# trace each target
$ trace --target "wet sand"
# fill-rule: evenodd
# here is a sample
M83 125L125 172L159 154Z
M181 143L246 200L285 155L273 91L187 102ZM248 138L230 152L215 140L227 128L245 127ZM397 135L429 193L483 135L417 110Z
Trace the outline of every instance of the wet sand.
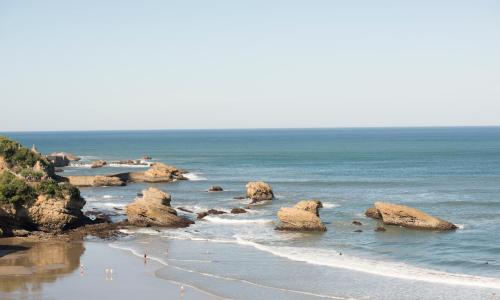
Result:
M182 284L161 279L155 276L155 272L161 268L160 264L150 259L146 260L112 249L104 242L39 242L21 241L14 239L0 239L0 299L110 299L150 299L159 297L165 299L220 299L216 297Z

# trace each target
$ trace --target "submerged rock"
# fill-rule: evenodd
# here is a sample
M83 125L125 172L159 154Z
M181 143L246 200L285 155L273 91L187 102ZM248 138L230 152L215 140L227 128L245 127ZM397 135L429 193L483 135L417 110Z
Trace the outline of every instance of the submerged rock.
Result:
M149 188L143 191L143 197L137 199L126 207L126 211L129 223L138 226L150 226L173 227L186 227L194 223L191 220L178 216L176 210L170 207L171 195L155 188Z
M363 224L361 222L357 221L353 221L352 224L357 226L361 226Z
M379 226L374 230L377 232L385 232L386 230L383 226Z
M301 201L291 208L281 208L278 213L278 217L281 223L276 229L280 230L301 231L326 231L326 226L324 225L319 217L319 208L322 207L322 203L317 200L313 200L309 201Z
M262 182L249 182L246 186L246 197L251 199L253 204L254 203L262 201L271 200L275 199L274 198L274 194L272 188L268 183Z
M457 226L449 222L427 214L417 209L402 205L392 204L393 203L375 202L374 207L380 215L384 224L387 225L393 225L416 229L439 230L452 230L457 228Z

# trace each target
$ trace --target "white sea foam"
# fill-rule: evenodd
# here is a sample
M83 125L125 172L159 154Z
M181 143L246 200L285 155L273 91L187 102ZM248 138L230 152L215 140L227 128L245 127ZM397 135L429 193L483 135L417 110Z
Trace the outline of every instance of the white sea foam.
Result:
M189 173L184 174L184 177L188 178L188 180L195 181L203 181L207 180L207 178L202 176L201 177L201 173L193 173L189 172Z
M322 202L322 204L323 208L328 209L330 209L335 208L340 206L339 204L326 202Z
M256 224L273 224L275 220L269 219L233 219L225 218L214 216L206 216L204 219L210 222L220 224L230 224L237 225Z
M77 168L91 168L92 164L88 163L77 162L73 162L69 164L70 167Z
M148 256L148 258L166 266L172 267L172 268L186 272L191 273L197 274L202 276L228 281L236 281L240 282L254 286L287 292L292 293L331 299L352 299L354 298L335 297L337 296L319 294L297 290L283 288L265 285L247 280L223 276L215 274L197 271L183 267L172 265L167 262L174 259L165 259L154 256ZM112 244L107 244L112 248L129 251L136 256L143 257L143 254L138 252L137 250L133 248L111 243ZM200 291L220 299L229 299L227 298L223 298L220 296L215 295L197 287L191 286L185 283L182 283L188 286L193 287ZM180 283L181 282L170 280L169 281Z
M105 199L109 199L115 197L111 195L104 195L103 198Z
M152 163L146 163L146 162L143 164L125 164L113 163L109 163L107 166L115 168L149 168L151 164Z
M259 250L267 252L277 256L283 257L291 260L304 262L312 264L347 269L383 276L404 279L446 284L478 287L487 288L500 289L500 278L494 278L444 272L435 270L420 268L402 263L390 262L366 259L345 255L341 255L331 250L313 248L287 247L267 246L253 242L244 240L239 237L236 237L238 243L242 245L254 247Z

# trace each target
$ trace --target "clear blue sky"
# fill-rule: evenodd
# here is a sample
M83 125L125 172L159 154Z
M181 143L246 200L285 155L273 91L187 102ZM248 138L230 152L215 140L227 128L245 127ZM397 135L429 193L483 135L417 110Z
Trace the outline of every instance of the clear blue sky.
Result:
M479 125L500 125L500 1L467 0L367 1L305 1L233 1L10 1L0 0L0 131L21 130L79 130L126 129L301 127Z

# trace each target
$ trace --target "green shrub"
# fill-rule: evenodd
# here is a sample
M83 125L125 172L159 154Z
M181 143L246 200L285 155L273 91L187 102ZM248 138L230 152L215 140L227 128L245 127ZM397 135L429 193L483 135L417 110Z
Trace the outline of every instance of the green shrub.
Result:
M18 178L9 172L5 171L0 174L0 203L22 203L33 199L37 197L35 190L24 181Z
M19 143L15 141L11 140L4 136L0 136L0 156L4 157L5 161L14 166L17 166L23 168L30 168L34 166L38 160L43 165L41 166L48 167L50 164L47 159L39 154L35 153L29 149L24 147Z
M36 191L39 195L44 195L55 198L62 198L68 194L71 198L80 198L80 192L77 188L73 186L68 183L58 183L50 178L49 180L42 182L37 186Z
M30 181L40 181L44 174L40 172L36 171L33 170L29 168L26 168L20 171L22 172L18 173L27 180Z

